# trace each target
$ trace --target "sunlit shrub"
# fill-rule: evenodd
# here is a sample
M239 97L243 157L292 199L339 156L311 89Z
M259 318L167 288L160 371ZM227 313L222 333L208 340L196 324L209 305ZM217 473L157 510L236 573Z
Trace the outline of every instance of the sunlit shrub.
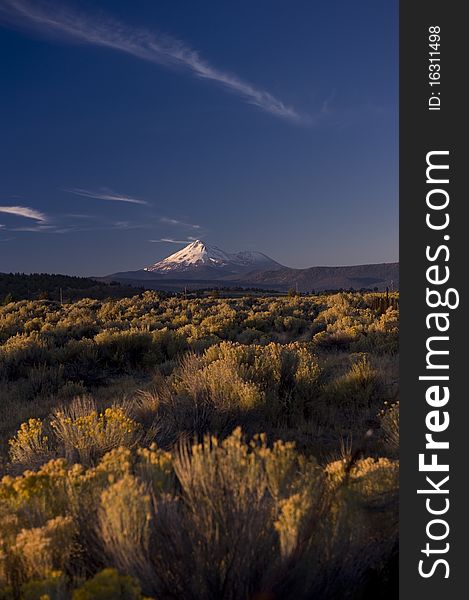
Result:
M74 526L72 518L60 516L46 522L44 526L28 529L22 529L17 535L13 551L20 559L22 569L27 578L45 578L52 570L62 570L69 560L73 548Z
M150 487L153 493L157 497L170 492L174 490L175 480L172 457L171 453L159 449L154 442L149 448L138 448L137 453L139 460L137 466L137 473Z
M130 417L124 407L120 406L109 407L99 412L93 401L84 398L76 400L68 406L55 411L50 426L54 434L58 446L63 448L67 457L72 460L77 460L82 463L89 464L105 454L109 450L122 446L131 447L138 441L140 434L140 428L137 422Z
M148 572L147 564L149 552L151 516L151 505L150 498L143 485L132 476L127 474L121 479L102 492L99 519L100 534L106 551L111 559L121 570L135 576L144 575Z
M161 363L172 360L179 356L189 348L188 342L184 335L177 332L166 329L163 330L154 332L153 331L152 336L153 343L152 348L152 354L155 363Z
M283 557L287 557L292 554L297 547L299 542L299 537L304 520L309 514L311 507L312 499L310 494L305 493L307 490L293 494L287 498L280 501L279 506L279 515L277 520L274 525L279 536L280 550Z
M128 405L111 406L99 411L92 399L85 397L75 399L68 405L56 410L47 424L47 435L43 421L34 418L22 424L15 437L9 440L11 462L30 467L37 466L52 456L64 456L71 462L77 461L86 465L94 463L107 452L114 448L135 446L143 435L141 425L130 416Z
M311 409L318 391L321 372L316 358L307 348L293 344L285 346L273 343L266 346L247 346L225 342L207 349L202 357L193 357L185 361L174 375L174 391L222 411L257 411L268 416L272 421L288 420L292 421L306 416Z
M22 475L14 477L5 475L0 482L0 501L23 518L27 514L24 526L40 527L48 520L60 515L65 514L68 503L67 486L67 468L65 460L57 459L48 462L36 471L24 471Z
M48 436L44 434L44 427L43 422L39 419L30 418L27 422L22 424L15 437L9 440L10 450L10 458L13 462L28 465L33 465L42 462L50 453L49 441Z
M345 459L331 463L324 469L315 461L300 454L293 443L277 441L270 446L264 433L246 441L238 428L224 440L207 436L202 443L182 446L172 454L158 449L117 449L105 455L95 467L68 466L64 461L53 461L43 466L37 473L27 472L20 476L4 478L0 484L0 526L4 545L0 554L0 585L21 586L33 595L34 590L52 594L64 584L50 574L59 570L73 575L74 556L81 556L91 569L105 558L107 564L118 568L125 576L109 571L99 574L73 592L73 598L120 598L119 593L135 594L121 597L140 598L139 586L126 577L130 574L139 581L147 594L163 598L168 590L180 598L246 597L266 593L273 577L279 590L288 583L291 571L288 561L295 560L295 568L303 573L304 592L309 594L327 582L331 585L328 573L339 565L346 569L354 563L358 579L369 564L377 565L380 559L370 554L363 565L355 558L373 539L381 544L384 552L395 535L394 525L396 510L393 500L397 487L397 462L386 459L362 459L349 464ZM343 579L333 582L341 598ZM292 596L286 592L282 597L305 597L302 592Z
M9 338L4 344L0 346L0 370L3 376L8 378L15 379L26 373L29 368L45 364L50 363L51 359L51 354L45 342L38 333L33 332L29 336L25 334L18 334Z

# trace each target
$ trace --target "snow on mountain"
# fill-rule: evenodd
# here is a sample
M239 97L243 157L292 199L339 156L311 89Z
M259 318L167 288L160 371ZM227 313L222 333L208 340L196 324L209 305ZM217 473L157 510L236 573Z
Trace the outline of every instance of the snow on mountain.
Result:
M215 246L210 246L197 239L181 250L152 265L140 270L115 273L102 279L106 281L117 281L150 289L158 289L170 291L181 291L185 289L196 289L211 288L218 283L224 287L237 287L258 288L284 292L292 288L307 292L313 290L319 291L326 290L376 288L383 290L387 288L398 289L399 283L399 263L391 263L333 267L316 267L296 269L283 266L262 253L248 251L233 253L228 253Z
M215 246L206 245L203 241L196 240L181 250L154 264L145 268L144 270L155 274L168 275L187 274L191 273L195 276L207 275L212 276L227 275L267 269L274 270L283 266L260 252L245 251L232 254L226 252Z

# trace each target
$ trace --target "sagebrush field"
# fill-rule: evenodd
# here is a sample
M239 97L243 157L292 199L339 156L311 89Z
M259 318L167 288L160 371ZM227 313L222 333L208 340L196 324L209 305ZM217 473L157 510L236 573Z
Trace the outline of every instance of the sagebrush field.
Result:
M393 598L396 594L398 533L398 295L347 293L308 296L168 297L145 291L136 297L113 300L85 299L63 304L44 300L10 302L0 308L0 415L2 448L0 494L0 599L49 600L137 600L142 598L196 600L271 600Z

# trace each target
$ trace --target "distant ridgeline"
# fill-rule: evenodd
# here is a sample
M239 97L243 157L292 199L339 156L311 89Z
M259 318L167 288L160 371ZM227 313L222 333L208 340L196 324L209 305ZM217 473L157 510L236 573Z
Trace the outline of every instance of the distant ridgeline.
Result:
M12 301L40 299L61 302L74 301L85 297L98 299L130 297L139 293L139 289L117 282L102 282L89 278L52 274L44 274L0 273L0 303L5 304Z

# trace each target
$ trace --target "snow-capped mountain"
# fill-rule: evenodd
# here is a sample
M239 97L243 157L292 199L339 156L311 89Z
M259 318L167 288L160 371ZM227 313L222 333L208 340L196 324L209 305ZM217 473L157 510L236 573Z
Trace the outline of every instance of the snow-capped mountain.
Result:
M150 266L134 271L119 272L100 279L107 281L116 281L142 288L170 291L197 290L216 287L253 288L285 292L292 288L303 292L327 290L372 288L385 289L399 289L399 263L374 264L338 267L315 267L299 269L285 267L262 253L249 251L228 253L215 246L210 246L197 239L181 250Z
M263 270L274 270L282 268L282 265L260 252L245 251L232 254L226 252L215 246L206 245L202 240L196 240L185 247L181 250L154 264L145 268L144 270L155 275L206 277L219 277L239 274Z

